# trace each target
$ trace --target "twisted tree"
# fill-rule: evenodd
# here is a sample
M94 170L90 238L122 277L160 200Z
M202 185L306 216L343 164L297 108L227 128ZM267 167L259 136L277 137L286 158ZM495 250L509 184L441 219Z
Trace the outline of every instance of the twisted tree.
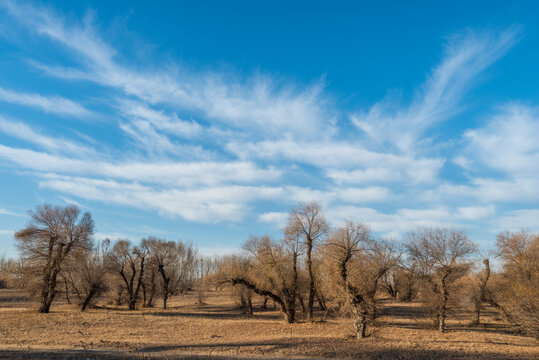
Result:
M306 259L307 271L309 279L308 292L308 320L313 322L313 307L316 294L316 288L313 267L313 251L315 247L327 234L329 227L322 213L320 205L315 201L302 204L298 207L291 210L285 232L286 237L302 239L306 250Z
M445 332L445 323L452 284L467 273L470 268L471 264L465 260L476 251L476 246L471 242L463 231L453 230L445 228L425 228L408 233L406 247L410 262L417 264L417 273L425 286L425 290L430 290L434 296L424 298L435 308L438 331Z
M22 259L33 271L34 276L41 276L40 285L41 289L39 313L48 313L56 293L57 278L68 256L75 250L89 248L94 226L90 213L86 213L79 219L80 211L76 206L61 207L57 206L43 205L30 212L31 220L28 226L15 234L16 243Z

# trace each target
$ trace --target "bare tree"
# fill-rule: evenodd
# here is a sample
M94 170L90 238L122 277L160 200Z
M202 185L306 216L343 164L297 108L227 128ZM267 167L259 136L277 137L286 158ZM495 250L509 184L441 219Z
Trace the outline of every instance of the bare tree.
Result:
M395 268L401 255L396 252L394 243L390 241L378 240L371 240L370 247L367 252L357 257L358 264L356 266L361 268L361 273L358 279L358 286L364 289L365 296L368 301L370 317L373 323L376 321L377 311L376 295L380 284L380 280L389 273L391 269Z
M503 261L502 282L498 293L493 295L498 299L494 303L506 314L509 320L517 325L526 333L539 339L539 298L536 293L539 288L539 235L524 231L514 233L504 232L497 235L497 246L499 255Z
M58 207L43 204L30 213L31 220L28 226L15 234L18 249L25 262L38 271L42 277L41 288L41 304L38 312L48 313L56 293L57 278L68 255L75 250L88 247L93 233L94 225L89 213L85 213L79 220L80 211L76 206Z
M235 258L226 264L220 272L220 282L225 282L234 285L241 285L261 296L269 297L280 306L286 322L291 323L295 322L296 312L297 288L298 277L297 264L298 252L298 241L283 241L279 243L274 242L268 235L260 237L252 237L244 246L248 255L242 258Z
M163 309L167 309L167 301L170 294L170 283L174 275L172 273L171 268L173 267L173 263L177 260L177 251L175 242L171 241L167 241L151 237L146 239L151 255L151 262L157 269L162 281L161 287L162 289Z
M364 225L348 221L345 226L340 228L332 234L328 240L326 249L328 260L334 269L338 284L342 295L350 307L355 317L354 326L357 339L363 339L366 335L368 307L366 296L366 292L357 285L354 281L361 269L359 266L354 268L353 264L357 257L366 253L371 244L370 233L368 227ZM352 276L351 272L356 272Z
M474 311L474 315L473 324L477 325L480 324L480 319L482 304L484 302L488 302L487 293L487 286L491 273L490 264L490 260L487 256L483 256L482 261L484 268L478 276L479 284L478 282L477 290L473 293Z
M308 320L313 322L313 307L316 289L313 267L313 250L317 243L321 241L327 234L328 230L328 225L322 213L320 205L315 201L302 204L298 207L291 210L285 232L286 236L291 238L298 237L302 237L306 250L306 262L309 279L309 284L308 289L309 293L308 298Z
M64 271L66 280L77 295L81 307L81 311L85 311L88 306L93 302L106 290L105 277L111 268L111 255L110 240L106 239L94 245L91 249L85 249L74 253Z
M399 299L405 301L411 301L414 296L416 291L417 273L417 264L413 260L409 261L411 259L407 259L399 264L397 271L396 279L397 285L397 291L400 295L399 294Z
M145 265L145 261L148 254L148 247L144 242L139 246L133 247L128 240L119 240L114 245L112 253L112 267L120 276L127 294L127 302L129 310L134 310L136 305L143 280Z
M465 260L477 250L475 246L463 231L453 230L445 228L425 228L408 233L406 247L410 261L417 263L417 272L422 281L427 285L427 289L431 290L434 296L430 299L435 307L438 331L444 332L446 316L450 294L451 285L469 270L470 266Z

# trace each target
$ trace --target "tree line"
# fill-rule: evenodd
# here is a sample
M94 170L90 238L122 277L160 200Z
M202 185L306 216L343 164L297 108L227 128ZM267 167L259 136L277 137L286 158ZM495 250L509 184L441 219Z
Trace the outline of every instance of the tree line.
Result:
M279 239L266 235L250 237L244 244L242 254L209 258L200 257L194 245L150 237L143 239L136 244L126 240L92 240L94 226L90 213L80 214L78 207L41 206L32 211L29 225L15 234L15 241L20 255L18 259L0 259L0 285L15 286L18 280L34 291L40 300L39 312L48 313L57 293L75 297L82 311L96 304L101 297L132 310L138 307L152 307L159 298L165 310L170 296L194 289L199 293L199 302L203 302L203 283L219 291L229 290L247 310L248 315L253 313L252 299L255 294L263 299L263 308L271 300L280 310L286 323L295 323L299 311L310 321L315 321L315 311L323 314L334 310L350 315L357 339L367 336L368 328L376 323L380 298L389 297L403 301L421 300L440 333L446 331L446 321L453 309L466 308L471 310L473 324L480 324L482 310L486 304L496 309L505 320L529 335L539 338L539 298L536 293L539 288L539 236L525 231L498 233L494 250L482 254L463 230L439 227L417 229L406 233L400 241L376 238L365 224L349 220L337 229L330 229L318 202L302 203L291 211ZM494 258L500 264L496 270L491 269L491 262Z

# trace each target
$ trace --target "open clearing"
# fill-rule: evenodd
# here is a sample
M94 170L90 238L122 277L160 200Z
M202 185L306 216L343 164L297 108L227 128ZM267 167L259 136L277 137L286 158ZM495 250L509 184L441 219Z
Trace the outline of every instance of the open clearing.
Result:
M169 309L150 308L133 311L115 307L91 309L84 313L60 299L54 303L50 314L39 314L35 309L37 304L27 301L24 296L8 290L0 290L0 357L12 359L21 358L108 358L216 358L227 359L250 358L295 358L436 359L440 358L461 359L539 359L539 343L533 339L519 335L495 317L495 312L485 311L483 319L486 323L478 327L471 326L465 314L451 314L448 333L440 334L429 326L431 320L425 316L420 304L383 300L377 326L371 329L369 338L359 342L353 338L349 319L329 315L325 320L312 324L303 321L300 315L299 324L284 324L280 311L260 309L261 302L255 301L255 315L248 319L227 294L208 293L202 306L196 305L196 295L190 294L174 297L169 302ZM320 320L325 316L321 313L317 313Z

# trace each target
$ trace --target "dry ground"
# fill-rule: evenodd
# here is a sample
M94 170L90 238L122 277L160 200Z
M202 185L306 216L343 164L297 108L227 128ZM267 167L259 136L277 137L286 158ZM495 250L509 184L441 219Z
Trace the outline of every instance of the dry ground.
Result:
M196 297L192 294L172 298L168 311L156 308L131 311L121 308L98 308L82 313L73 305L69 305L61 300L54 304L50 314L36 313L37 304L31 302L24 296L12 291L0 290L0 358L33 358L37 359L104 358L109 359L144 358L196 358L200 359L283 358L441 359L539 359L539 343L533 339L518 335L500 321L495 319L494 312L485 311L485 325L478 327L470 326L467 314L452 314L447 334L440 334L428 326L432 322L424 315L420 304L382 301L380 322L367 339L359 342L351 337L350 320L330 316L324 321L312 324L301 321L295 324L284 324L279 311L255 309L254 318L246 318L226 294L211 293L205 298L206 305L196 306Z

